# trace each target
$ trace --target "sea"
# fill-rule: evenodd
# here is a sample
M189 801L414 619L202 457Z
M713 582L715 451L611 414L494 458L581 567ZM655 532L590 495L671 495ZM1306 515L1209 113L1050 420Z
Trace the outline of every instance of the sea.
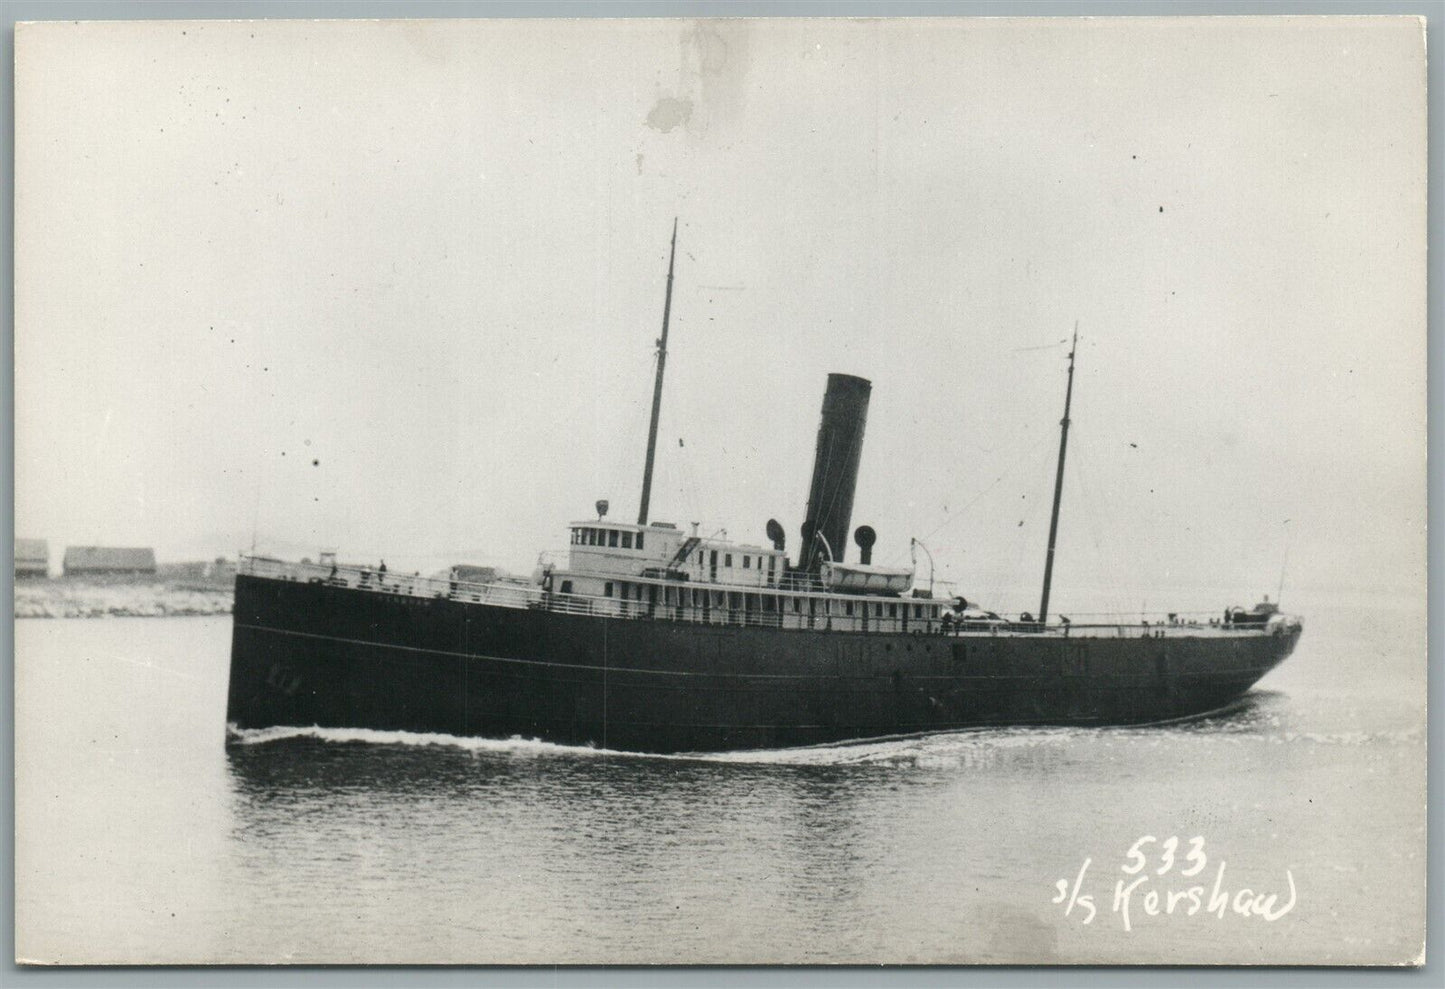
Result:
M1297 652L1232 708L1190 721L1136 728L979 730L818 748L679 757L644 756L539 743L299 726L229 734L225 719L230 617L31 619L16 622L16 954L41 963L912 964L1412 964L1423 952L1425 897L1425 602L1320 595L1286 604L1306 617Z

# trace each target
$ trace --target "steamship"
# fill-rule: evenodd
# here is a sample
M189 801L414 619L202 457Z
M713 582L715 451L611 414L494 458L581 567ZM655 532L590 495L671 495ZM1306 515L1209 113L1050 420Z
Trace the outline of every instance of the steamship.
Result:
M638 522L614 521L599 501L595 517L570 523L566 565L546 564L528 581L478 580L459 568L432 578L368 568L244 557L236 579L227 715L234 740L246 729L286 726L383 729L505 739L515 737L617 750L669 753L791 747L990 726L1140 724L1201 714L1231 703L1292 652L1303 624L1271 603L1225 609L1215 617L1096 623L1050 620L1049 597L1067 441L1076 345L1071 351L1040 613L1011 620L917 584L915 568L883 567L870 561L875 532L863 525L853 533L860 559L845 560L872 384L847 373L827 377L807 508L795 559L788 554L783 526L770 519L766 544L749 544L651 519L649 508L675 263L674 226Z

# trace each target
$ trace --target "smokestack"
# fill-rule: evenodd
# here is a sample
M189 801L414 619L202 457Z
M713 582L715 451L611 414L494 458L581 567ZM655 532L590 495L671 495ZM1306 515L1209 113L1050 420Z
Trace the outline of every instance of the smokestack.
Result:
M816 571L822 561L829 558L841 563L845 554L872 383L865 379L847 374L829 374L823 403L807 510L802 530L803 539L799 549L799 570Z

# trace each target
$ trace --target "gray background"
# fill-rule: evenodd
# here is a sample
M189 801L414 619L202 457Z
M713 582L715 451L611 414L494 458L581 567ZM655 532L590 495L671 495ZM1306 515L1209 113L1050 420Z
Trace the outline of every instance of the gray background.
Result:
M15 20L72 19L317 17L526 16L992 15L1323 13L1394 13L1439 14L1436 5L1382 4L854 4L527 4L259 3L77 4L59 3L11 4L5 10L12 49ZM404 979L415 984L490 981L500 984L530 984L542 978L549 984L873 984L878 981L901 985L1077 983L1085 973L1074 971L921 969L880 973L875 970L656 970L645 972L616 970L506 971L407 970ZM185 984L352 984L396 981L401 971L330 970L233 970L151 971L101 970L53 972L18 970L9 974L17 980L45 979L62 984L120 984L178 980ZM1426 979L1428 984L1439 983L1438 965L1419 973L1284 971L1233 973L1221 971L1105 971L1094 974L1106 984L1207 984L1215 979L1227 981L1367 984L1378 979ZM1431 186L1440 188L1438 155L1439 105L1432 100ZM1439 291L1431 291L1431 371L1438 370ZM1430 925L1439 918L1438 882L1431 882ZM1431 93L1439 94L1439 57L1431 58ZM1439 232L1439 200L1430 203L1431 233ZM7 884L13 890L13 848L7 848ZM1430 563L1438 561L1439 534L1431 537ZM6 822L13 821L12 793L5 793ZM6 61L6 87L13 94L12 60ZM1438 752L1438 725L1430 731L1431 754ZM1439 411L1438 387L1432 389L1430 409ZM1431 783L1438 783L1439 761L1432 759ZM1439 824L1432 819L1430 846L1435 847ZM1438 855L1430 863L1431 880L1438 879ZM12 455L5 460L13 465L14 435L6 432ZM8 735L3 741L7 760L13 761ZM7 476L7 495L13 500L13 477ZM1438 52L1438 42L1431 38L1430 54ZM12 224L4 223L8 243ZM5 677L7 697L13 679ZM7 403L13 404L7 379ZM1437 683L1430 699L1438 701ZM1432 433L1430 450L1438 450Z

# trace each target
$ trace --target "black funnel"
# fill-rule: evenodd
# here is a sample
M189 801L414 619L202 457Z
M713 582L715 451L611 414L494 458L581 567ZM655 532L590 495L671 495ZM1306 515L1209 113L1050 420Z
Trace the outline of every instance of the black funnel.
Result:
M845 555L872 383L865 379L847 374L829 374L823 403L807 510L802 530L803 540L799 549L799 569L814 572L825 558L841 562Z

